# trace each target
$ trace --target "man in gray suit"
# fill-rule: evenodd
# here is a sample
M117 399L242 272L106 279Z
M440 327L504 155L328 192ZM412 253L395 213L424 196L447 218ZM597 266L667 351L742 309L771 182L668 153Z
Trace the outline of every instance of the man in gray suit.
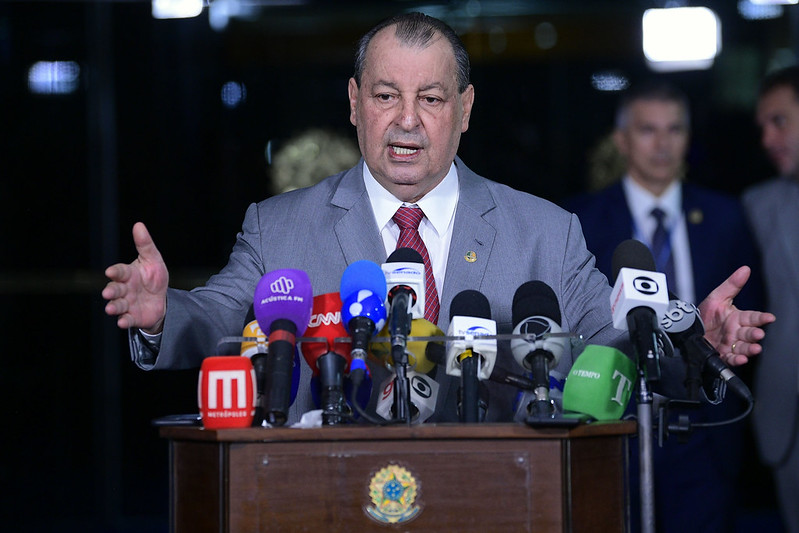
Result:
M743 201L761 251L769 308L781 318L769 328L768 340L762 344L766 353L759 363L755 377L755 395L757 399L753 419L757 439L762 458L773 469L783 518L789 532L799 533L799 349L796 344L799 331L799 65L771 73L765 78L760 89L756 118L762 132L761 142L779 172L779 177L752 187L744 192Z
M145 226L138 222L132 231L139 255L133 263L112 265L105 272L111 280L103 291L108 315L118 316L118 327L129 328L134 361L143 369L198 367L205 356L213 354L219 337L240 334L258 280L264 273L280 268L298 268L308 273L315 295L338 291L341 275L348 265L363 258L381 264L398 243L400 228L392 218L400 206L422 209L424 215L418 231L427 249L440 303L439 325L449 323L448 309L454 296L464 289L477 289L487 297L500 332L512 331L511 300L518 286L530 280L541 280L553 288L561 306L563 330L581 334L590 344L621 344L625 336L612 329L607 278L594 268L594 258L587 250L577 218L548 202L475 175L456 155L461 134L467 130L475 93L469 81L469 58L460 40L451 28L435 18L416 13L404 14L379 24L364 36L357 51L354 76L349 82L350 120L355 127L363 160L351 169L328 178L314 186L273 197L249 207L228 264L204 286L189 292L168 288L168 271ZM729 365L741 364L759 352L763 325L774 318L766 313L739 310L731 303L750 273L744 266L710 294L701 307L710 338ZM455 421L455 388L443 375L434 420ZM511 395L490 385L489 420L511 420ZM289 414L289 423L313 407L307 389L309 371L304 364L300 390ZM669 394L681 395L682 362L677 359L664 362L664 385L676 385ZM567 372L576 354L562 357L558 370ZM498 363L512 369L509 353ZM380 369L373 369L376 384L380 382Z

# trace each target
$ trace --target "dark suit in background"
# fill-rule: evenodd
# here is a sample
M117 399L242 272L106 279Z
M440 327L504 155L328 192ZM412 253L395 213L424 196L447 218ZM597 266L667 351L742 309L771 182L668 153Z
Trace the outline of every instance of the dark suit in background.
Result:
M745 423L739 422L730 426L695 430L687 443L680 443L672 435L662 448L656 445L654 451L657 531L681 533L692 531L731 531L735 506L735 484L739 474ZM743 264L751 266L754 272L747 285L735 300L737 307L744 309L760 309L761 285L757 272L758 258L741 205L735 198L689 183L682 183L682 208L686 221L696 297L700 300ZM596 256L598 267L612 282L612 253L620 242L633 237L633 222L621 181L595 193L582 195L563 202L564 207L579 216L589 250ZM689 413L692 422L726 419L741 413L746 406L738 398L729 393L724 402L716 406L705 404ZM631 486L634 516L638 511L638 464L637 443L632 443L631 471L634 481ZM633 529L639 527L639 520L632 519Z

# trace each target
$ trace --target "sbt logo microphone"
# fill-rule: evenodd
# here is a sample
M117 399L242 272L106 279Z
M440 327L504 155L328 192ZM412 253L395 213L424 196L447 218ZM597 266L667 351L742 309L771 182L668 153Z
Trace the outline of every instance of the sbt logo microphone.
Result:
M204 427L211 429L251 427L254 415L257 391L255 373L249 358L241 356L214 356L205 358L201 367L198 383L198 402Z

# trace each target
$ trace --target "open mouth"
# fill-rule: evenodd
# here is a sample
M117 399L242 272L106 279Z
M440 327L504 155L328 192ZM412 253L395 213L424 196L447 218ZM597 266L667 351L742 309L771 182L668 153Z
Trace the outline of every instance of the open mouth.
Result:
M409 156L417 153L421 149L417 148L407 147L404 146L390 145L390 148L393 154L399 156Z

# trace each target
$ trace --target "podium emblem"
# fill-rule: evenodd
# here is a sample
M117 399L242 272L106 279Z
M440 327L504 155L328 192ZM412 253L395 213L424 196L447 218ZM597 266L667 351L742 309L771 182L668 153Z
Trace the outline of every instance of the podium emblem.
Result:
M419 491L418 482L408 469L396 464L391 464L379 470L372 476L369 486L369 496L373 505L365 506L364 510L368 516L379 523L388 524L397 524L409 522L419 515L422 509L416 502Z

